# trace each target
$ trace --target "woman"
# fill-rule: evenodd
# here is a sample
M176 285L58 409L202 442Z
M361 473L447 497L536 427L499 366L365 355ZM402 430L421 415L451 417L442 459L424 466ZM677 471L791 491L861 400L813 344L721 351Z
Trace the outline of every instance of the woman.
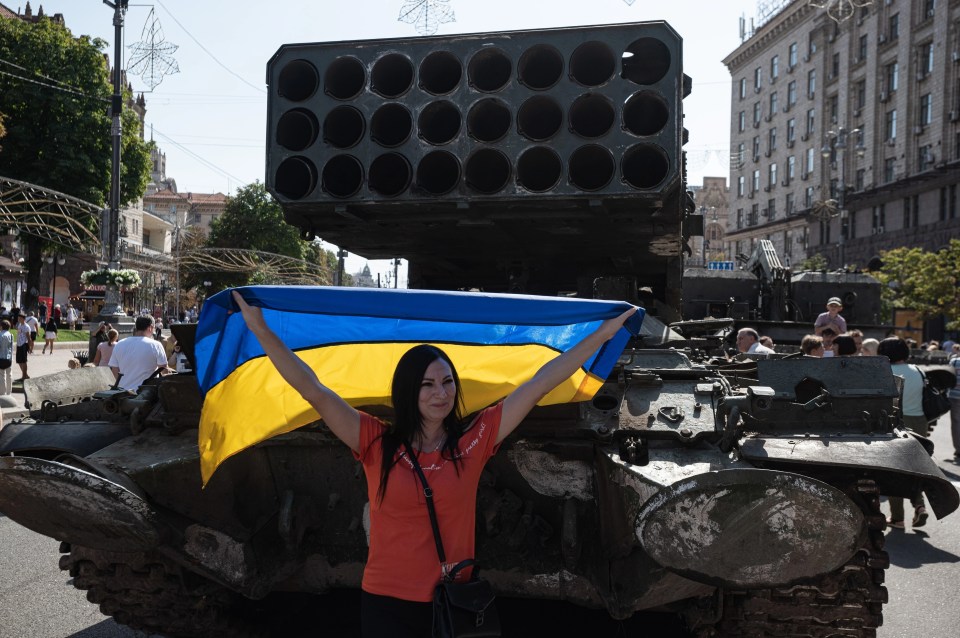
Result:
M476 495L482 468L506 436L515 430L535 404L573 373L636 312L635 308L602 323L597 330L571 349L544 365L535 375L499 403L484 410L467 422L460 417L463 404L459 379L450 358L440 349L426 344L411 348L401 359L393 375L392 398L396 420L389 425L355 409L319 381L313 371L267 327L260 308L249 306L235 290L233 296L247 325L284 379L310 403L333 433L353 451L366 473L370 506L370 538L368 558L362 582L361 607L362 634L365 638L385 636L419 638L431 635L433 592L441 577L433 536L412 464L406 456L405 443L413 449L434 493L449 567L463 559L474 558Z
M113 352L114 347L117 343L119 334L117 330L111 328L106 333L107 341L100 343L97 347L95 357L93 362L95 366L108 366Z
M900 405L904 426L919 435L926 437L929 432L929 426L926 418L923 414L922 401L923 378L918 368L905 362L910 355L910 349L904 340L895 336L882 340L878 347L878 355L889 357L892 373L904 379ZM887 522L889 526L902 529L905 525L903 499L899 497L889 497L891 515ZM911 526L915 528L924 526L928 517L921 491L917 490L910 499L915 510Z
M57 338L57 321L55 318L51 317L46 323L44 327L44 334L45 344L42 353L46 353L48 345L52 356L53 352L54 344Z
M96 333L94 334L94 338L97 346L99 347L100 344L105 343L109 341L108 332L111 328L110 324L104 322L100 322Z

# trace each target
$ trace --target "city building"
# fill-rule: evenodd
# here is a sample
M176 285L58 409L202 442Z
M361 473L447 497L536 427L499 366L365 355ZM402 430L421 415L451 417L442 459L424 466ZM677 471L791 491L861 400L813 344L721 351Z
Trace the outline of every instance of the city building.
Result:
M960 234L956 184L960 175L960 3L944 0L878 0L856 9L851 17L839 23L805 0L783 0L766 4L772 8L724 61L732 76L730 215L725 243L729 252L748 255L757 239L771 239L785 263L795 265L806 256L823 255L831 267L864 267L884 250L907 245L935 251Z
M729 214L729 190L726 177L704 177L702 186L688 186L688 190L692 192L697 213L703 216L704 231L702 236L693 236L689 241L691 253L684 262L689 266L706 266L709 262L729 260L733 257L726 251L724 242Z

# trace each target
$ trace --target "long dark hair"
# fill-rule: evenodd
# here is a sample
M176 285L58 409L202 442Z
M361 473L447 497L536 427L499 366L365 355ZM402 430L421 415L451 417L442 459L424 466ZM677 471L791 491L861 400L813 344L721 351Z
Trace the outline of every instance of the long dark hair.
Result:
M395 370L392 383L392 401L394 409L394 421L383 433L381 439L382 452L380 484L378 490L378 502L382 502L386 492L389 473L398 461L397 453L403 446L404 442L411 443L422 433L422 416L419 410L419 398L422 382L427 369L434 361L443 360L449 365L456 388L453 410L444 419L446 439L441 450L442 457L451 461L459 474L460 452L457 444L464 430L462 389L456 369L448 355L437 347L424 344L413 347L402 356Z

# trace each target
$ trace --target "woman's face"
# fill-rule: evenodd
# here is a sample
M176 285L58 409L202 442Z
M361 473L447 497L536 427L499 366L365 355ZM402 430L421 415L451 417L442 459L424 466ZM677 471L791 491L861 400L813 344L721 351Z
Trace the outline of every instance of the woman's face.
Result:
M443 359L437 359L428 366L421 383L418 404L420 415L424 422L430 422L441 421L449 415L453 409L457 390L450 367Z

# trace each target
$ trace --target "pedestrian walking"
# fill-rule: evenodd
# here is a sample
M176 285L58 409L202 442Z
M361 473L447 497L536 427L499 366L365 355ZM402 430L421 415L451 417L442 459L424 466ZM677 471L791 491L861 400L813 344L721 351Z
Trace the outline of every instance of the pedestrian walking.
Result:
M42 354L46 353L48 346L51 354L53 354L54 344L57 338L57 321L51 316L44 327L44 336L45 342Z
M35 342L39 333L40 325L38 320L34 315L34 311L28 311L25 321L29 328L30 332L30 342L29 353L33 354Z
M960 464L960 356L955 356L949 360L949 364L953 367L957 377L955 386L948 392L951 408L950 413L952 442L955 450L954 459L956 463Z
M18 318L16 348L16 361L19 365L22 373L21 381L29 378L28 371L28 357L30 342L30 330L25 321L25 315L20 314Z
M12 392L12 367L14 351L14 341L12 333L10 332L11 324L6 318L0 321L0 395L10 395Z

